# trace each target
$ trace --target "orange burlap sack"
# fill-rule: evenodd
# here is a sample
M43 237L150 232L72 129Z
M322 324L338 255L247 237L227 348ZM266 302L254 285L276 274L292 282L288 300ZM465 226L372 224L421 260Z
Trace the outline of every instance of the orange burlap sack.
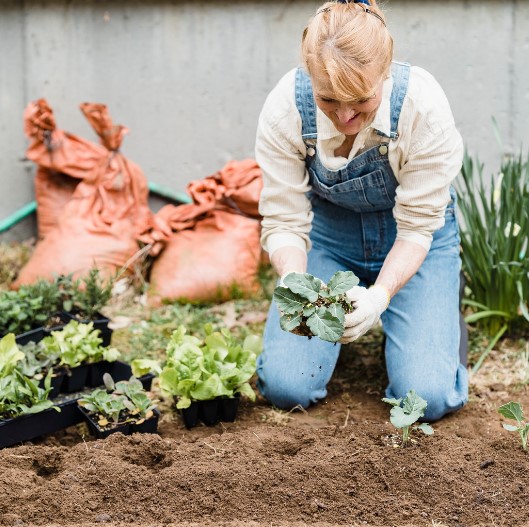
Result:
M153 254L161 252L153 264L150 277L151 288L148 301L154 306L164 300L223 301L233 297L234 293L250 294L256 292L259 287L257 276L261 259L260 236L260 218L258 214L258 203L262 185L261 171L254 160L231 161L219 172L202 180L191 182L187 189L194 203L179 206L167 205L158 212L153 219L154 228L141 239L145 242L153 244Z
M68 151L64 143L50 141L51 149L45 157L44 168L67 173L65 167L84 167L76 170L82 177L71 197L58 216L56 224L37 245L32 257L19 274L14 287L33 282L40 278L52 279L59 274L72 274L76 277L86 275L93 266L98 267L102 276L111 277L119 270L132 271L134 256L138 250L138 236L150 226L152 215L148 207L148 185L140 167L125 158L118 149L127 130L124 126L113 126L105 105L85 103L81 105L81 109L100 137L103 145L83 152L90 154L75 160L78 150ZM46 134L40 134L42 142L46 141ZM36 150L38 145L32 144L31 149ZM98 149L102 155L96 160ZM36 141L39 136L38 130L34 136ZM59 166L54 165L54 160L58 160Z
M71 198L79 181L91 173L101 160L108 156L108 152L106 148L56 128L56 122L52 110L43 98L28 104L24 112L24 126L25 134L31 140L26 152L26 157L37 164L37 170L34 182L37 207L38 234L41 239L57 225L58 219L65 205Z

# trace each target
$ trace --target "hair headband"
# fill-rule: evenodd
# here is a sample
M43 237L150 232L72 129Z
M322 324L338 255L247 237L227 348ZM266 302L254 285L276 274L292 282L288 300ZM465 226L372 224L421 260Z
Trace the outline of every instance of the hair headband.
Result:
M370 4L369 0L335 0L336 3L347 4L353 3L356 4L361 4L365 12L374 16L382 22L385 27L387 25L381 16L369 9ZM316 14L318 14L329 11L332 7L328 7L319 10Z

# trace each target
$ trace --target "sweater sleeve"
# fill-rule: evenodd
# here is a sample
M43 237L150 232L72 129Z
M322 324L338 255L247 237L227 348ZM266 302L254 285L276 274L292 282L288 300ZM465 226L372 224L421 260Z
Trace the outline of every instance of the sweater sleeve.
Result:
M397 239L411 241L419 244L428 251L431 245L433 233L444 226L446 206L450 200L450 186L461 169L464 148L462 138L456 128L450 107L442 89L430 74L418 68L415 85L410 85L409 107L406 111L411 114L407 120L409 127L404 133L402 144L406 145L407 154L404 159L398 174L399 186L397 190L394 214L397 224Z
M294 95L295 69L283 77L269 95L266 100L259 118L256 141L256 159L262 171L264 183L259 205L260 214L263 215L261 241L263 248L271 255L278 249L285 246L295 246L307 252L310 248L309 234L312 220L311 206L306 194L310 189L308 174L305 165L306 148L301 138L301 120L295 104Z

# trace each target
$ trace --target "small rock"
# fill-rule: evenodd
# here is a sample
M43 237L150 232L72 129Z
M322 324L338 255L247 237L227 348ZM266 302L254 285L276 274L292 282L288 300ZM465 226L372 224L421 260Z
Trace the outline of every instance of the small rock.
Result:
M494 460L484 460L480 465L480 469L484 469L494 464Z
M111 522L112 519L110 515L105 513L103 513L95 516L95 521L99 523L106 523Z
M505 385L502 383L495 383L489 386L489 387L491 391L499 392L501 391L505 391Z

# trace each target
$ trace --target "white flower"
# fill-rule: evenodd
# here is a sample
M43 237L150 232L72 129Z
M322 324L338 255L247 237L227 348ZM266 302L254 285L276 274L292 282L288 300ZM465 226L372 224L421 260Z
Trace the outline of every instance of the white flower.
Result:
M521 227L516 223L515 222L512 233L513 237L516 237L520 231L521 229ZM511 229L511 222L508 222L506 225L504 232L505 237L508 237L510 233Z
M501 188L502 182L504 175L501 171L494 185L493 200L494 204L497 204L501 196Z

